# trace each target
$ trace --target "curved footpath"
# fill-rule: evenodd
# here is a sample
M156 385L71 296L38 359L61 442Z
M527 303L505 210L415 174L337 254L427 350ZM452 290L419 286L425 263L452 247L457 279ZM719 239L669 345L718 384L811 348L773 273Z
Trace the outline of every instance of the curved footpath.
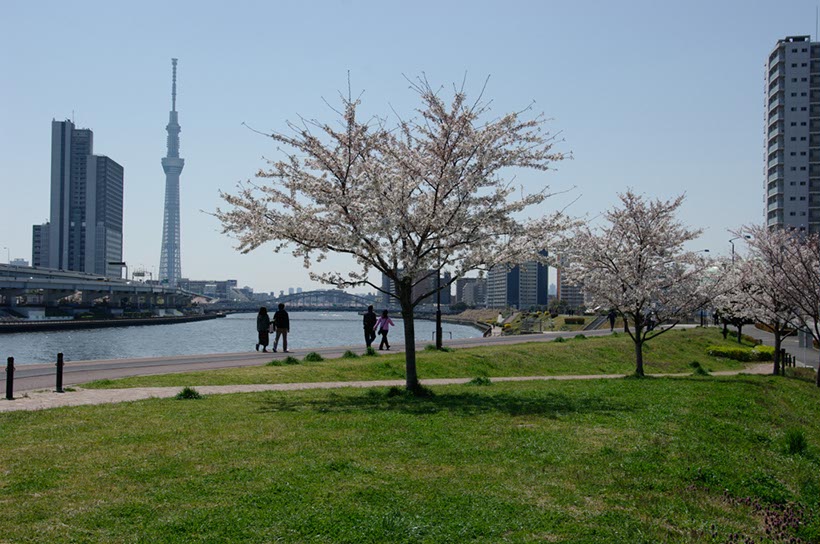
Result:
M73 390L63 393L54 392L55 373L54 365L20 365L15 373L15 385L14 400L0 399L0 412L46 409L56 407L99 404L172 397L180 391L181 387L158 387L115 389L82 389L73 385L99 379L112 379L129 376L159 374L211 369L260 365L272 359L284 358L291 354L250 352L242 353L162 358L69 362L65 365L64 386ZM404 386L404 380L332 382L211 386L195 386L196 390L204 395L267 391L279 391L352 387L358 388ZM449 347L463 347L553 341L557 336L571 337L579 332L556 332L536 335L466 339L447 342ZM622 378L623 374L589 375L503 377L490 378L493 382L514 381L551 380L605 379ZM720 371L712 375L771 374L771 362L748 366L742 371ZM315 350L327 358L338 358L348 349L361 350L361 345ZM423 385L465 384L472 378L420 380ZM584 332L594 336L609 335L608 330ZM685 374L651 374L658 377L689 376ZM391 353L403 352L404 346L396 344ZM297 357L303 356L310 350L299 350L292 354ZM5 391L5 378L0 383L0 392ZM426 343L418 343L417 349L422 349Z
M0 412L43 409L68 406L91 405L132 401L154 398L167 398L175 396L183 388L179 387L146 387L123 389L84 389L80 388L64 393L58 393L51 391L36 391L28 392L12 401L0 401ZM196 390L203 395L271 391L285 391L315 389L359 388L404 386L404 380L383 380L377 381L324 382L306 383L230 385L220 386L194 386ZM492 382L526 381L610 379L623 378L623 374L589 375L537 376L515 377L498 377L490 378ZM771 363L752 365L741 371L714 371L711 375L722 376L745 374L757 374L762 375L771 373ZM420 380L424 386L458 384L465 384L472 378L449 378ZM678 377L691 376L690 372L675 374L648 374L654 377Z

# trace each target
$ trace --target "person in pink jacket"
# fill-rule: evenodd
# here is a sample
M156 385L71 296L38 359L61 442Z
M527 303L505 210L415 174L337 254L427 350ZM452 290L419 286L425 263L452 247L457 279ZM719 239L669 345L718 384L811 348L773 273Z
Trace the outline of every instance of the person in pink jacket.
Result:
M382 338L380 343L379 350L384 350L385 348L390 351L390 346L387 339L390 326L394 326L393 321L388 316L388 311L384 309L381 316L377 321L374 330L381 334Z

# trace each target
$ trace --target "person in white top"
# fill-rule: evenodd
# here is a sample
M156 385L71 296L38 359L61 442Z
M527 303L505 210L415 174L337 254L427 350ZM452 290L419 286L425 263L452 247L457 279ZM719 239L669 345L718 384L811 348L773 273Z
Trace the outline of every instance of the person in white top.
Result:
M390 326L394 326L393 321L388 316L388 311L384 310L376 323L374 330L381 334L382 338L380 343L379 350L384 350L385 348L390 351L390 346L387 339Z

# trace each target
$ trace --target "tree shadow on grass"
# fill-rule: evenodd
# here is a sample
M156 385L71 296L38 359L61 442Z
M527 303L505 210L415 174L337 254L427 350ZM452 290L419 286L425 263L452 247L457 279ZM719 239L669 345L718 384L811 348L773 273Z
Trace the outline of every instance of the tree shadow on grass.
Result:
M592 413L603 414L634 410L636 407L601 396L586 395L577 397L555 393L540 393L536 395L518 395L506 393L481 394L472 392L437 394L431 397L417 398L410 396L389 396L387 389L372 389L357 395L341 395L333 393L321 398L308 399L282 394L269 394L261 401L259 411L263 413L301 411L336 413L375 411L391 411L422 415L448 412L460 415L473 415L496 412L515 416L532 415L555 418L562 415Z

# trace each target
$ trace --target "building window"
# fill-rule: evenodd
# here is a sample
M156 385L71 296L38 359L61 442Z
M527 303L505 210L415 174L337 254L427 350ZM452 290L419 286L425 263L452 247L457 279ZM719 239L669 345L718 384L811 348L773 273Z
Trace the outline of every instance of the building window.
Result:
M796 126L796 122L791 122L790 126Z
M802 107L801 106L800 111L806 111L807 109L806 107Z
M806 169L806 167L805 166L801 166L800 169L801 171L805 171Z
M801 186L805 186L806 184L806 182L805 181L801 181L800 184Z
M796 97L797 95L797 93L796 92L792 92L791 95L791 97Z
M807 78L801 78L801 82L806 82L807 80Z
M798 67L797 66L797 63L792 63L791 67L794 68Z
M791 201L795 201L796 199L796 197L790 197L789 200Z
M790 182L791 187L792 186L796 185L796 182L792 181L793 182Z
M802 92L801 95L802 96L804 97L808 95L807 94L806 92Z
M790 111L794 112L797 111L796 107L792 107L791 106Z
M805 201L806 199L805 195L804 197L803 195L801 198L800 196L800 201Z
M800 152L801 157L802 156L805 156L807 154L804 150L803 152Z
M806 67L807 65L807 63L801 63L801 67Z
M806 137L800 137L800 141L805 141L806 139Z
M796 214L796 212L790 212L789 215L791 216L795 216Z
M796 137L791 137L791 141L796 141Z
M797 82L797 78L792 78L792 82Z
M801 122L800 125L802 126L806 126L807 123L805 122Z
M792 156L796 156L796 152L790 152L791 157Z

